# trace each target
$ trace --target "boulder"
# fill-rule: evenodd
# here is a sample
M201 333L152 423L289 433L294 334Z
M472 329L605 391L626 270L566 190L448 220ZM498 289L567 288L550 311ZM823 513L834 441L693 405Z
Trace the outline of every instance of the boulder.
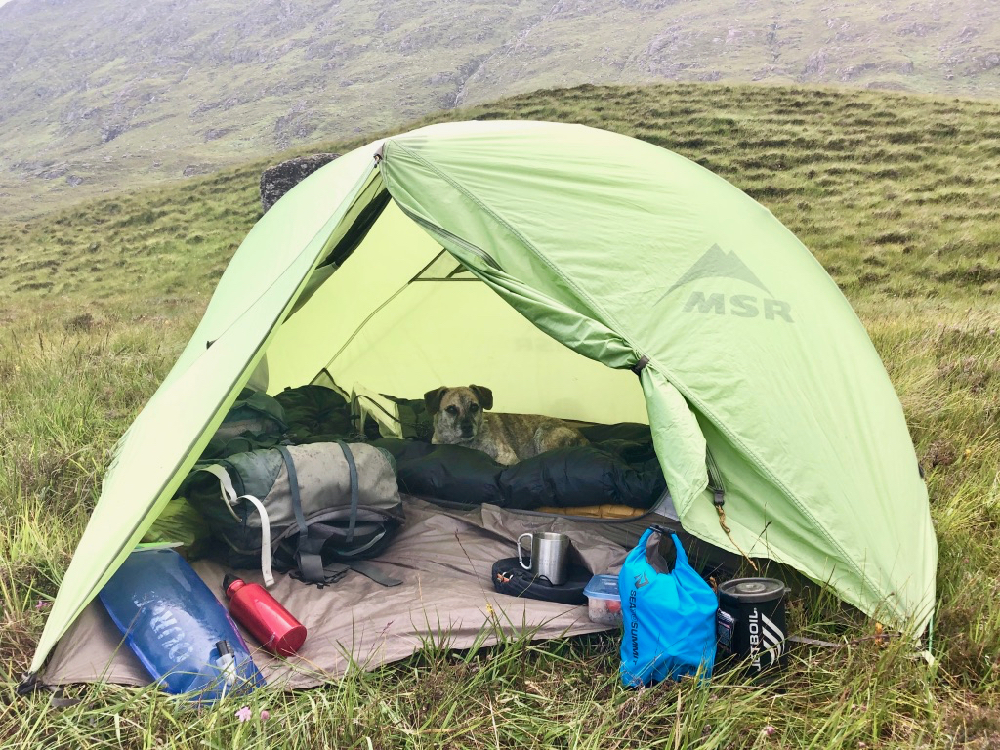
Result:
M262 173L260 184L260 189L262 208L265 213L289 190L318 169L341 155L326 152L312 155L294 158L278 164L269 168Z

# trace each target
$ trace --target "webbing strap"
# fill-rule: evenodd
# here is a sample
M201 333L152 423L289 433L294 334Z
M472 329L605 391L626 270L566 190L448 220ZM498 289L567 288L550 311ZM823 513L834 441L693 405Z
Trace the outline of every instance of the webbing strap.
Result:
M341 447L348 465L350 478L351 492L351 505L348 530L345 540L345 544L351 544L354 538L355 526L359 501L359 490L358 475L354 457L350 447L344 442L338 439L337 444Z
M401 584L402 581L386 573L379 567L367 561L354 561L349 565L352 569L379 584L386 587L393 587Z
M266 588L274 584L272 572L271 531L269 517L265 507L259 499L250 495L237 496L228 473L222 465L214 464L200 469L212 474L218 478L223 492L227 500L227 509L235 516L234 508L240 499L246 499L254 505L261 519L262 544L261 559L262 573Z
M276 446L281 454L286 467L288 478L293 510L299 530L296 557L297 563L305 581L320 582L324 580L323 566L320 551L323 540L311 539L302 507L298 480L294 462L286 446Z

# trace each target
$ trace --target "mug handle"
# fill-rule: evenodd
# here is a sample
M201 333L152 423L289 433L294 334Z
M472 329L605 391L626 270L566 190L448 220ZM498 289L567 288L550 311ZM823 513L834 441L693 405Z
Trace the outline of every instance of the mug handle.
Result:
M528 537L533 539L533 533L527 532L520 535L517 540L518 554L518 560L521 567L526 570L530 570L531 566L524 563L522 555L522 546L521 541L524 537ZM529 548L530 551L530 545Z

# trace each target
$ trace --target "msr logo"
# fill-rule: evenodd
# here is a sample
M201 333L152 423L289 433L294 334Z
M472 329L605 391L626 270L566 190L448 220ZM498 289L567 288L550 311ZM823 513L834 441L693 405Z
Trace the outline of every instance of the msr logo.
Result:
M656 304L662 301L673 292L688 284L710 278L723 278L736 280L752 286L764 292L767 296L750 294L726 294L722 292L705 292L701 290L692 290L682 310L686 313L729 315L746 318L761 316L768 320L780 319L790 323L794 322L789 303L775 299L770 291L752 271L731 251L727 253L714 243L711 248L688 269L663 295Z
M716 293L706 296L702 291L693 291L687 301L682 311L688 313L693 312L723 314L727 313L727 298L721 293ZM761 309L758 303L758 298L752 295L739 294L728 297L728 311L730 315L741 317L755 317L760 314ZM760 300L763 306L763 312L765 319L771 320L780 318L790 323L794 322L791 316L790 307L787 302L768 298Z

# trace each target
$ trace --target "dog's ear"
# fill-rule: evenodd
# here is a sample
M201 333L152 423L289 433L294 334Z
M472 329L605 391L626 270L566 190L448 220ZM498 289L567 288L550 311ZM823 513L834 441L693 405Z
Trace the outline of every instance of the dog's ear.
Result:
M487 410L492 408L493 404L493 395L490 389L481 386L473 385L468 386L476 396L482 409Z
M429 414L434 415L439 411L441 401L448 389L447 387L440 387L440 388L427 392L424 396L424 400L425 406Z

